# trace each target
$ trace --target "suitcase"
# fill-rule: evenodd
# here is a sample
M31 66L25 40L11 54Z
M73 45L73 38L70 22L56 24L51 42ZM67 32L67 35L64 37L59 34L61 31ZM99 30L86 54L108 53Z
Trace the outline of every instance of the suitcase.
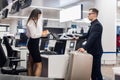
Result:
M87 53L83 53L76 51L72 52L71 52L69 60L68 69L66 75L65 80L90 80L91 79L92 65L93 58L92 55L91 55Z

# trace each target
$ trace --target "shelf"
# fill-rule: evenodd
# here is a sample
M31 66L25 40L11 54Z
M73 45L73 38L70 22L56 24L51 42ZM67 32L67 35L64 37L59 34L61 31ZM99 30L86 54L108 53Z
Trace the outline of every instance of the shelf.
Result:
M1 24L0 22L0 26L6 26L7 27L11 25L7 24Z
M8 18L17 18L24 19L28 19L28 17L24 16L8 16ZM48 20L55 21L59 21L59 19L47 18L43 18L43 20Z

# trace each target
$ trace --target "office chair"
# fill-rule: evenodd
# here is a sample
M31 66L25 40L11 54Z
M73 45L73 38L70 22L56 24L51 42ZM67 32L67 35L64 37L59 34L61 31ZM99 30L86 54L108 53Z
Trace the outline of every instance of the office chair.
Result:
M25 67L19 66L18 67L18 62L23 61L25 60L15 59L9 59L9 57L7 57L6 58L5 53L2 47L1 42L0 44L0 64L1 72L4 74L12 74L13 76L13 74L17 75L22 72L27 72L27 69L23 68ZM11 64L11 65L10 66L10 64Z
M6 55L1 53L5 53L4 52L1 45L0 46L0 54L1 52L0 56L0 60L1 58L0 63L0 67L1 67L5 64L6 60L6 58L4 58L5 56ZM0 39L0 44L2 41L2 39Z
M13 50L9 42L9 40L7 36L4 36L3 38L3 42L5 45L7 52L8 57L17 57L17 53L20 51L14 50Z

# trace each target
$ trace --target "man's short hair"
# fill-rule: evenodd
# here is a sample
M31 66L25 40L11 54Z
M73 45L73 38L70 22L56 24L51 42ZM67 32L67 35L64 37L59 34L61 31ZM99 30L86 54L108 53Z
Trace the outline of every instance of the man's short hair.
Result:
M90 8L89 10L93 10L91 11L97 14L97 17L99 12L98 9L94 8Z

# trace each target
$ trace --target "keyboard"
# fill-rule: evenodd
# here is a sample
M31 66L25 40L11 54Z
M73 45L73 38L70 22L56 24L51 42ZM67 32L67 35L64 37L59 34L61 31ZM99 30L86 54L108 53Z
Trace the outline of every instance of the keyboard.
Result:
M57 52L53 51L42 51L41 54L50 55L57 55Z

